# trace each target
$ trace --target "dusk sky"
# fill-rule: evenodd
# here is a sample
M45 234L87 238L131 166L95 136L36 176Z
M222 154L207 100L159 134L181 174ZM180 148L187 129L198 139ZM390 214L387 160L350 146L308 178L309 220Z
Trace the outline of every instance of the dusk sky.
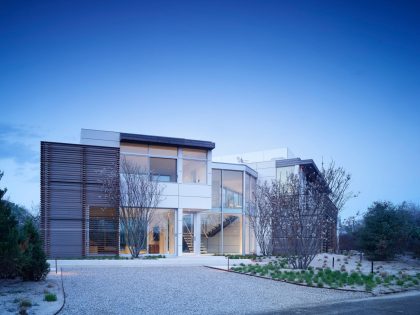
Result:
M228 1L135 1L131 2L115 1L82 2L70 1L0 1L0 170L6 172L0 186L8 187L10 200L28 207L39 205L39 148L41 140L79 143L80 128L87 128L207 140L216 142L215 156L288 146L298 157L314 159L317 164L333 159L353 175L352 190L360 192L360 196L347 204L343 217L365 210L373 201L380 200L420 202L420 1Z

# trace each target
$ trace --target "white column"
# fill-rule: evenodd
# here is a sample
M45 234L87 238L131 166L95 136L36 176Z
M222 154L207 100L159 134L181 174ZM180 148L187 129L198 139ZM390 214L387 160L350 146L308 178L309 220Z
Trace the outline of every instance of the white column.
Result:
M176 250L177 256L182 256L183 240L182 234L183 228L183 210L182 208L178 208L177 213L177 238L176 236L177 242L177 252Z
M194 213L194 254L196 255L200 255L201 247L201 213L197 212L198 213Z

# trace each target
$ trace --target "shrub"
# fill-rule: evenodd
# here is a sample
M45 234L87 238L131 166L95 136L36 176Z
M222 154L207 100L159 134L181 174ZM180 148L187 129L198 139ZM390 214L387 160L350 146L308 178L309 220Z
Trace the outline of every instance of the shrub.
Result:
M8 189L0 189L0 278L14 278L18 273L19 250L18 243L18 234L17 221L11 212L11 208L9 203L2 199ZM0 172L0 181L4 173Z
M391 259L404 248L401 246L408 237L407 233L411 230L407 224L406 212L400 210L391 203L387 202L375 202L368 210L364 217L364 223L359 232L360 240L360 245L370 259L375 260L387 260Z
M27 299L22 299L19 304L20 307L31 307L32 305L31 301Z
M23 249L19 264L20 274L24 281L37 281L45 279L49 271L49 265L46 260L46 256L42 248L42 243L38 233L33 224L31 220L27 220L23 228L21 247Z
M44 297L44 300L48 302L52 302L57 301L57 296L55 294L51 293L46 293Z

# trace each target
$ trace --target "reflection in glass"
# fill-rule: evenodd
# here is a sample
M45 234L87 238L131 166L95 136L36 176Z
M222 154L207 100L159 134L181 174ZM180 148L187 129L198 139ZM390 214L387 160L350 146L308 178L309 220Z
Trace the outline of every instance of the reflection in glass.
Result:
M194 253L194 215L191 213L184 213L183 216L183 244L182 249L183 247L183 253Z
M294 173L294 166L288 166L286 167L280 167L276 169L276 179L281 182L284 183L287 181L288 176L289 176Z
M126 155L121 155L121 168L123 168L123 162L128 163L129 166L133 165L134 166L137 168L140 168L141 170L148 171L149 167L149 158L146 156Z
M94 207L90 207L89 212L89 254L116 254L118 251L118 213L116 209L110 208Z
M176 182L176 172L177 174L176 165L176 159L158 158L151 157L150 160L150 168L151 172L159 181L166 182Z
M191 183L206 184L207 182L207 163L206 161L190 160L185 160L184 158L183 163L183 183Z
M183 148L183 156L184 158L203 159L207 159L207 152L206 150L196 149Z
M177 157L177 148L175 147L168 146L164 146L150 145L149 147L149 151L150 155L167 156Z
M222 178L223 186L222 194L223 200L223 207L226 208L238 208L236 209L242 208L243 181L242 176L243 173L239 171L223 170Z
M138 144L126 143L122 143L120 147L121 154L122 153L127 153L144 154L148 154L148 145L146 144Z
M242 254L242 215L232 214L223 214L223 254Z
M222 254L222 243L221 220L221 213L201 213L201 250L203 253L218 254Z
M221 170L217 169L213 169L212 172L212 208L221 208Z
M170 209L169 210L163 209L156 209L154 212L152 221L149 229L148 242L148 250L149 254L175 254L175 235L174 231L175 225L175 211Z

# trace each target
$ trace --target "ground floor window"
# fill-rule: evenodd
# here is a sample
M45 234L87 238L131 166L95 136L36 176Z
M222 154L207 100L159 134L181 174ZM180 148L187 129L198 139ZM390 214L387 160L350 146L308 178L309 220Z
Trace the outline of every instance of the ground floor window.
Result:
M220 212L208 212L206 213L201 213L201 249L207 253L212 254L242 254L242 241L244 236L242 226L242 214L223 214Z
M147 233L147 243L145 247L140 250L140 254L175 254L175 210L171 209L157 209L153 211L151 223L149 225L147 229L144 233ZM124 236L124 228L121 224L120 231L120 253L125 254L129 254L128 244Z
M158 209L154 212L152 223L149 229L148 238L148 250L149 254L175 254L175 210L169 209Z
M89 254L95 255L96 254L118 254L118 211L112 208L94 207L89 207Z

